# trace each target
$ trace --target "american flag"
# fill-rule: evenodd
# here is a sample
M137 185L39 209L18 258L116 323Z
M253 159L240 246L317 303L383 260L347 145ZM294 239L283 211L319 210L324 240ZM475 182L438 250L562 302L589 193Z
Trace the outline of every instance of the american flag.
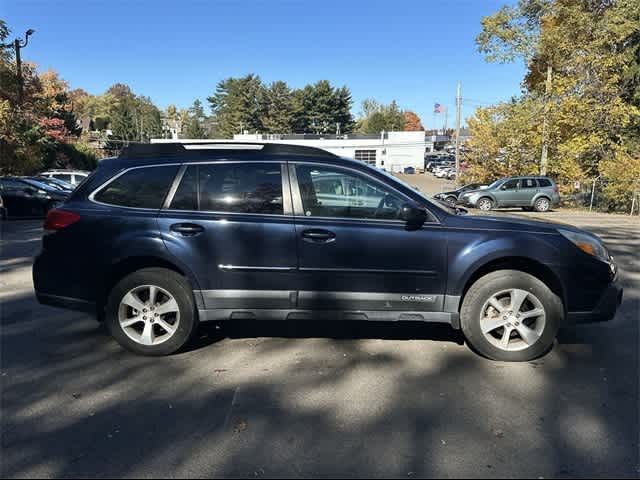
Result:
M444 111L444 106L439 103L435 103L434 108L434 113L443 113Z

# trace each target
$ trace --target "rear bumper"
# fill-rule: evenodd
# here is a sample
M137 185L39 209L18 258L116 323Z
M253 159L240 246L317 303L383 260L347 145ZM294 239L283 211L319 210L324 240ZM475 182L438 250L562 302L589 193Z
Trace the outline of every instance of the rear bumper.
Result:
M612 320L615 316L618 309L622 302L623 296L623 288L618 281L613 281L604 292L596 306L593 310L585 312L568 312L567 317L568 323L573 324L603 322Z

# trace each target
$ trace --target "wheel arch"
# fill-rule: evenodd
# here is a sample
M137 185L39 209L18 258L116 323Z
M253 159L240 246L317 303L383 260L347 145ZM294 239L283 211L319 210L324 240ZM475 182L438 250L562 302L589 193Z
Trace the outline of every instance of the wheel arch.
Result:
M160 256L148 255L138 255L124 258L119 260L110 266L106 273L102 282L96 304L98 312L98 318L101 322L103 318L104 308L109 293L118 282L126 276L139 270L147 268L164 268L171 270L184 277L191 287L192 291L200 291L197 280L187 268ZM196 305L201 305L203 300L194 293Z
M485 198L489 199L492 203L494 207L498 205L498 202L495 196L489 192L483 192L478 198L476 205L477 206L481 200Z
M463 301L470 287L480 278L492 272L500 270L517 270L531 275L537 278L550 288L561 300L565 309L566 315L566 303L565 290L558 275L551 270L548 266L536 260L522 256L504 256L489 261L477 267L466 276L460 298L458 309L459 312Z
M552 201L551 197L548 194L544 193L540 192L542 193L538 193L532 198L530 206L535 206L535 203L541 198L546 198L549 202L551 206Z

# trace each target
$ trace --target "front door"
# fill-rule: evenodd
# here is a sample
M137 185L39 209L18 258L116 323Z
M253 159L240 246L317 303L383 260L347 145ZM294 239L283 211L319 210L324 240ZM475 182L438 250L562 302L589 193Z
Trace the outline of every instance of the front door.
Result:
M218 162L187 166L168 207L159 214L159 227L167 248L178 258L187 263L198 279L205 309L242 309L263 308L286 309L295 307L297 257L294 224L291 208L288 180L283 174L285 167L281 162Z
M445 284L446 236L439 224L434 221L415 231L408 231L404 222L398 219L399 209L408 199L399 192L375 178L353 169L331 165L307 164L302 162L290 165L299 258L299 288L298 307L302 309L357 310L442 311Z
M498 203L497 207L506 207L515 206L517 203L519 179L510 179L501 185L498 191L496 191L494 195Z

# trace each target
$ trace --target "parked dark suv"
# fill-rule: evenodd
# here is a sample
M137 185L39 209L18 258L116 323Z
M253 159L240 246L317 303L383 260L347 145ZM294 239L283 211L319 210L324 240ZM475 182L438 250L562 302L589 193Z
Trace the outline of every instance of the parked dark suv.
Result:
M341 158L316 148L268 144L166 144L129 147L119 158L104 160L62 207L48 213L42 250L33 267L35 289L40 303L97 312L117 341L133 352L148 355L172 354L187 343L201 322L216 320L363 320L443 322L462 330L470 345L489 358L522 362L542 355L551 347L559 327L568 323L607 320L614 316L622 297L614 261L596 235L571 227L513 218L461 215L454 209L433 202L387 173L353 160Z

